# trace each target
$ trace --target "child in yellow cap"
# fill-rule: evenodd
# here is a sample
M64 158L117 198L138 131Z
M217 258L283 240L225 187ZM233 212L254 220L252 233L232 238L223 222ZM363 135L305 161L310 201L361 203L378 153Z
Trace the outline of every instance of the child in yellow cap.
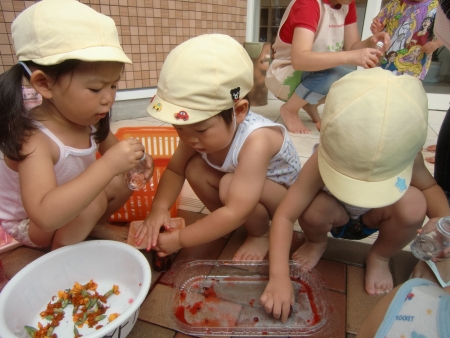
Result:
M126 241L127 228L107 224L107 218L125 203L131 194L124 181L123 174L133 168L144 154L144 146L134 138L119 142L111 132L109 126L109 113L115 98L118 83L125 63L132 63L121 48L116 27L112 19L75 0L43 0L24 10L14 21L11 28L14 47L19 62L0 76L0 203L0 223L2 228L23 245L56 248L82 241L90 234L96 237ZM22 82L24 77L42 97L42 102L29 110L22 97ZM97 150L104 156L96 160ZM148 165L153 163L148 155ZM150 178L151 169L145 175Z
M305 164L297 180L289 190L277 210L271 226L270 243L270 280L261 298L267 312L273 312L275 318L287 319L290 306L293 300L293 291L289 271L289 251L294 223L297 218L307 238L305 242L291 257L304 265L305 269L314 269L326 248L328 231L336 238L361 239L379 229L379 235L371 248L366 259L365 289L368 294L388 293L393 287L393 281L388 264L389 260L415 237L426 215L434 221L443 216L450 215L450 211L445 195L424 165L421 150L426 138L428 112L427 97L420 80L410 76L396 76L385 70L376 68L351 73L332 85L325 105L318 148Z
M179 144L160 180L150 213L136 235L138 245L147 237L147 249L154 248L163 256L185 247L190 247L213 241L244 225L248 232L247 239L234 255L235 260L259 260L264 258L268 250L268 240L269 222L288 188L295 180L300 169L299 158L284 126L275 123L250 111L250 102L246 96L253 87L253 64L245 49L233 38L218 33L193 38L176 47L168 56L162 68L156 94L147 110L152 117L174 125L180 138ZM159 234L160 228L169 227L170 217L169 211L181 190L186 179L211 214L180 230Z

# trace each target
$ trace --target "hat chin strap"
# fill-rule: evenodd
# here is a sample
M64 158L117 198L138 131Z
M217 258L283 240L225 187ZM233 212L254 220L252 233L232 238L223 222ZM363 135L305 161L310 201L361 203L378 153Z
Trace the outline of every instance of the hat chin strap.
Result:
M28 74L31 78L32 73L28 66L23 62L22 61L18 61L18 64L20 64Z
M233 116L234 124L234 128L233 132L235 132L237 129L237 123L236 118L235 107L233 104Z

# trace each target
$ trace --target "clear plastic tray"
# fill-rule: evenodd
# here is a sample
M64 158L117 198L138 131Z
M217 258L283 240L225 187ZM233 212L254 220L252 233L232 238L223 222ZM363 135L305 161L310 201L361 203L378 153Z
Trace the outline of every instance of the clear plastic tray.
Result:
M333 321L335 316L330 303L326 298L321 280L314 271L307 272L303 271L298 263L291 262L291 277L296 297L293 311L287 322L283 323L273 318L272 314L268 314L260 303L259 299L268 281L268 261L246 261L242 262L228 261L193 261L178 263L172 267L173 291L170 314L179 331L193 336L251 336L262 335L269 336L328 337L332 336L330 329L333 325Z

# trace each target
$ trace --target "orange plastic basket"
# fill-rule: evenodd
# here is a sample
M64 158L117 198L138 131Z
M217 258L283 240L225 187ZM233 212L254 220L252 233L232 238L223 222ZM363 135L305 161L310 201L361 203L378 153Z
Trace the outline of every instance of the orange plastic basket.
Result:
M115 222L129 222L137 220L143 220L151 210L152 202L156 192L160 178L167 166L169 161L178 145L179 139L178 135L173 127L124 127L117 130L116 137L120 140L131 138L136 138L144 145L146 152L152 156L154 161L154 171L153 176L143 189L134 192L124 206L110 217L110 221ZM170 210L171 217L177 217L179 200L177 200Z

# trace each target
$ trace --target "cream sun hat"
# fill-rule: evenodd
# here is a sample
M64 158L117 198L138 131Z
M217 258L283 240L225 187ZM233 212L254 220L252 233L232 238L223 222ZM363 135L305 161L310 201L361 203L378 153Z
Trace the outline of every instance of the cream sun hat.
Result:
M378 68L374 68L350 73L332 85L328 94L323 114L318 152L318 159L320 174L327 188L338 199L346 203L360 207L377 208L393 204L403 196L410 184L414 159L425 143L427 132L428 106L427 97L420 80L408 75L396 76L389 71Z
M11 28L14 47L19 61L32 61L37 64L44 65L54 65L70 59L92 62L99 61L114 61L126 63L132 63L130 59L126 56L120 44L117 29L112 19L75 0L42 0L24 10L13 22Z
M253 86L253 64L244 47L235 40L229 36L220 34L208 34L192 38L179 45L170 52L165 61L161 70L157 88L157 92L147 109L148 114L157 119L172 124L193 124L207 119L218 114L223 111L233 107L235 102L246 96Z

